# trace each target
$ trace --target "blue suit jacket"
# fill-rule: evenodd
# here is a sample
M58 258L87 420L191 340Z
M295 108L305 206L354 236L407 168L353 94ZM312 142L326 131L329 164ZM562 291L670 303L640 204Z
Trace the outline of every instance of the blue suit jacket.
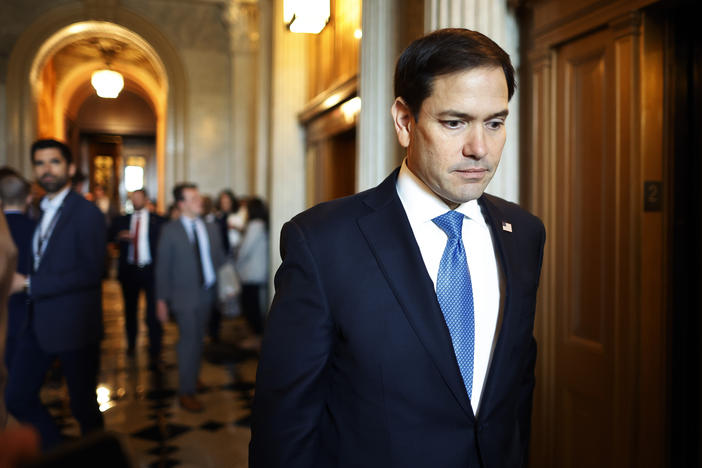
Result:
M397 170L378 187L353 196L319 205L293 218L282 230L281 247L283 262L275 277L276 292L266 329L258 372L254 402L250 459L251 467L439 467L443 468L490 467L518 467L524 465L528 446L536 345L533 336L534 313L545 235L542 222L517 206L486 194L479 201L492 230L497 257L504 275L506 295L499 334L484 389L478 418L473 414L433 286L395 188ZM512 233L503 229L503 221L512 224Z
M103 215L97 207L71 190L66 196L63 207L40 263L31 277L30 297L33 311L32 325L40 345L46 352L53 353L79 348L98 342L103 336L101 287L106 245L106 228Z
M11 213L5 214L9 229L18 251L18 257L17 272L24 275L28 275L31 270L31 246L33 233L37 223L24 213ZM27 312L27 295L23 292L12 294L8 301L8 320L7 333L8 337L17 336L26 320Z

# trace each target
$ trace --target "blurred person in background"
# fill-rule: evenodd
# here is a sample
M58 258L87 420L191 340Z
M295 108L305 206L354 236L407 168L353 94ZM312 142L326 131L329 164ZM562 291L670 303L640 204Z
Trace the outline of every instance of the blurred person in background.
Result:
M178 204L174 202L174 203L170 205L167 209L166 218L169 220L176 220L180 218L180 211L177 205Z
M26 213L27 207L31 199L29 183L17 173L0 176L0 199L3 205L3 210L14 244L18 251L18 258L15 276L27 276L31 269L31 242L36 224ZM17 339L27 318L27 305L28 297L25 291L19 291L9 297L8 306L7 335L5 349L5 366L9 370L13 357Z
M10 233L4 214L0 213L0 357L2 357L5 351L5 345L7 322L7 300L10 293L18 255L17 250ZM3 359L0 362L0 391L4 391L7 378L7 372ZM7 413L4 398L0 400L0 428L4 428L7 420ZM2 205L2 200L0 200L0 205Z
M71 179L71 188L76 192L82 195L87 195L86 187L88 182L87 177L77 168L75 173ZM92 199L92 194L90 198Z
M217 197L215 203L215 212L214 223L219 227L222 244L224 252L228 260L232 259L232 244L229 240L235 240L234 246L237 246L240 239L240 232L235 229L228 226L228 217L239 209L239 202L231 190L225 189L220 192ZM215 304L212 310L209 323L209 335L212 342L219 342L222 316L221 304ZM237 237L232 239L232 235Z
M209 195L202 195L202 199L203 211L201 216L206 223L211 223L215 222L216 215L215 214L215 207L214 203L212 199Z
M39 436L33 428L26 426L15 427L6 430L2 430L5 426L7 418L4 399L0 399L0 467L13 467L30 460L39 454ZM3 213L0 211L0 359L4 350L5 328L7 317L6 310L7 298L11 288L17 257L17 251ZM4 391L6 376L2 358L0 361L0 391ZM0 169L0 179L7 174ZM0 206L5 209L4 204L0 198Z
M216 221L220 228L221 235L224 249L227 255L233 255L233 249L239 246L241 235L240 231L233 226L230 226L228 222L229 217L239 211L241 205L239 201L231 190L225 189L220 192L217 198L216 205Z
M107 194L104 186L98 184L94 187L92 195L92 200L98 208L103 214L105 221L105 225L109 226L114 218L119 215L119 209L115 205Z
M147 198L146 205L146 209L151 213L156 213L157 215L157 204L155 200L151 198Z
M150 213L146 207L148 199L145 189L140 189L131 193L130 197L134 209L133 213L115 218L112 224L108 238L119 245L119 259L118 278L121 284L124 300L125 328L127 339L127 356L134 357L138 330L138 300L142 289L146 297L146 321L148 328L150 366L157 366L160 361L162 333L162 326L156 315L154 268L159 236L165 219L155 213Z
M268 278L269 251L268 236L268 211L263 201L256 197L249 200L246 204L246 208L248 220L236 258L236 268L242 284L241 301L243 313L252 330L258 338L263 333L263 313L266 297Z
M41 434L42 447L46 450L61 442L61 435L58 427L39 397L47 370L57 358L61 363L69 392L71 412L80 425L82 434L102 429L104 423L95 395L100 358L100 342L103 336L102 309L102 277L106 247L106 231L103 214L94 205L72 190L70 180L75 168L70 150L64 143L49 139L35 141L31 149L31 159L35 177L47 194L41 202L43 213L31 241L31 271L29 275L16 275L12 285L12 292L25 291L28 295L28 321L18 338L5 393L8 409L17 420L34 425Z
M173 196L181 214L180 218L164 225L158 246L156 262L156 281L157 315L162 322L167 320L169 313L175 317L179 331L177 350L179 373L179 403L186 411L201 412L204 406L195 398L196 389L202 385L198 378L202 356L204 335L216 297L217 272L225 260L217 225L202 221L202 199L196 185L182 182L174 187Z

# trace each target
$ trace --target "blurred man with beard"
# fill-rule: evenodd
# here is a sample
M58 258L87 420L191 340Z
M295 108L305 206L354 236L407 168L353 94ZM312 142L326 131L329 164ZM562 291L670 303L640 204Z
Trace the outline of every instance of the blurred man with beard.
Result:
M91 203L70 189L70 182L75 170L70 149L58 140L37 140L31 147L31 158L37 182L47 193L41 202L42 216L33 235L29 275L16 275L12 291L26 290L29 298L28 319L18 339L6 391L7 408L18 420L35 426L39 430L44 450L61 442L59 430L48 411L41 403L39 394L46 372L56 358L60 360L68 388L72 413L79 423L83 434L102 428L103 422L95 397L102 333L101 279L106 245L106 230L102 213Z

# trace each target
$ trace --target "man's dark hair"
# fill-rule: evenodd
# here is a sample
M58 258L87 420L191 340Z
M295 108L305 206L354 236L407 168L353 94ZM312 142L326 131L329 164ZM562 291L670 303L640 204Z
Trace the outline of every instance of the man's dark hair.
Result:
M51 139L41 139L34 142L31 147L31 159L34 163L35 154L37 150L52 148L55 148L59 150L63 158L67 164L71 164L73 161L72 155L69 147L64 143L57 140Z
M76 169L75 173L74 174L71 179L71 183L74 188L77 188L84 183L87 178L82 172L80 169Z
M197 189L197 185L189 182L185 182L175 185L173 189L173 198L176 203L184 201L184 196L183 192L187 189Z
M19 172L12 168L8 166L4 166L0 167L0 178L2 178L9 175L13 175L20 176Z
M131 192L133 194L138 192L142 193L145 198L148 199L148 197L147 192L145 188L139 188L141 189L137 189Z
M507 53L488 37L476 31L457 28L449 28L435 31L412 42L403 52L397 61L394 78L394 87L395 97L402 97L417 121L422 102L431 95L435 77L480 67L501 67L506 78L509 100L513 96L516 86L514 69Z
M27 198L30 192L30 184L18 174L7 174L1 177L0 178L0 199L5 207L10 205L15 206L23 206L27 203Z

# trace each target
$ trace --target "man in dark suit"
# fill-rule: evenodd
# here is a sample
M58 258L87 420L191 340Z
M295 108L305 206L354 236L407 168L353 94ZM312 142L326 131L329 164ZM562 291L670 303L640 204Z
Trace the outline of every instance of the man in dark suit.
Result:
M219 227L212 223L205 223L200 217L203 211L202 199L195 184L184 183L176 186L173 190L174 199L181 214L180 218L165 224L159 241L156 268L156 283L157 313L160 320L167 320L169 312L175 317L179 331L177 349L179 372L179 404L188 411L198 412L203 410L202 404L196 399L195 394L199 381L198 377L202 356L204 334L216 296L217 272L224 262L225 258L219 233Z
M131 193L131 200L134 209L133 213L115 218L110 229L109 239L114 242L118 242L120 250L118 276L121 283L124 301L125 325L128 346L127 352L130 357L134 355L138 326L138 301L140 290L144 291L146 298L146 320L149 336L149 355L151 364L156 365L160 357L162 334L162 326L156 315L154 273L154 268L157 250L157 244L161 228L165 220L157 214L149 212L146 208L148 199L144 188Z
M16 288L20 288L24 277L30 273L31 241L36 223L25 213L30 199L30 184L18 174L8 174L0 179L0 198L3 204L3 210L15 245L18 251L18 262L15 277ZM5 355L5 361L6 369L10 368L16 345L17 338L27 318L27 293L21 290L11 295L8 301L8 316Z
M250 467L434 467L448 468L525 466L527 457L536 347L533 337L534 312L545 237L543 223L516 205L483 193L497 168L505 140L505 121L514 87L514 71L507 54L486 36L465 29L439 30L412 43L399 58L395 74L395 101L391 109L398 140L407 151L403 165L377 187L354 196L321 204L295 217L282 228L281 241L282 264L275 277L276 291L264 336L254 399Z
M101 279L106 245L106 230L102 213L91 203L70 189L70 179L75 170L70 150L66 145L55 140L38 140L32 145L31 152L34 174L47 195L41 202L42 216L32 237L31 273L20 279L29 297L27 325L19 336L5 394L8 410L20 421L34 425L41 435L43 448L49 448L60 442L60 433L48 411L41 403L39 394L46 372L57 357L60 361L69 391L71 409L84 434L102 428L103 421L95 396L100 353L100 341L103 335L102 314Z

